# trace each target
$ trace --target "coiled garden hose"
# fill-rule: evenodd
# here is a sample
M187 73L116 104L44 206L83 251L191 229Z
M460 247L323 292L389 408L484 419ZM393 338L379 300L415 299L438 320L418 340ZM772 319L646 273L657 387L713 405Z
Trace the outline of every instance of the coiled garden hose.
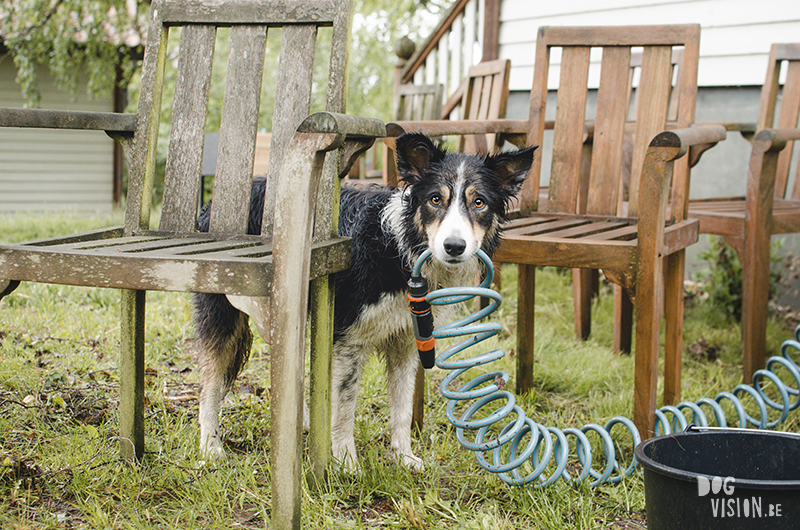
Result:
M455 380L470 369L496 361L506 355L504 350L496 349L465 359L454 358L462 351L498 334L503 329L499 323L478 322L498 309L502 301L501 295L490 288L494 273L492 262L484 252L478 250L478 256L487 271L479 287L453 287L428 292L427 282L421 275L422 266L432 255L428 249L416 262L409 283L409 299L420 358L425 369L434 366L449 372L440 383L440 394L449 400L446 411L447 418L456 428L456 435L462 447L474 452L479 465L511 485L526 485L538 479L535 486L551 485L560 478L568 481L581 482L591 475L591 486L618 482L635 471L637 466L635 456L623 471L616 459L615 445L610 433L615 426L621 425L630 437L634 448L641 442L640 434L631 420L622 416L614 417L603 426L591 423L579 428L560 429L536 423L515 403L515 395L503 389L510 379L505 371L493 371L474 378L456 390L451 388ZM721 392L713 399L703 398L694 403L685 401L675 406L664 406L656 411L656 434L669 434L674 430L684 430L689 423L684 412L691 411L691 422L703 427L709 427L709 419L702 407L712 410L715 423L720 427L726 427L728 422L720 402L729 401L737 412L740 428L751 424L762 429L771 428L784 421L789 413L800 405L800 369L789 357L789 349L800 351L800 325L795 329L795 340L786 340L781 349L782 356L769 358L766 368L755 372L752 386L740 384L730 392ZM487 306L469 315L434 329L431 306L454 304L470 300L482 296L490 301ZM602 472L592 468L592 450L588 435L593 433L600 438L606 462ZM568 437L573 437L575 450L582 471L575 476L567 469L570 445ZM435 357L435 339L468 337ZM781 396L782 404L768 398L761 384L765 378L772 382ZM796 389L786 385L775 372L780 366L788 370L797 385ZM760 412L758 418L748 414L741 399L745 395L751 397ZM457 404L466 400L474 400L459 417L456 413ZM780 418L768 422L768 407L780 412ZM485 406L500 400L501 406L493 406L491 413L478 414ZM473 440L466 439L465 431L477 431ZM500 434L486 436L495 424ZM525 476L519 471L522 467L531 470Z

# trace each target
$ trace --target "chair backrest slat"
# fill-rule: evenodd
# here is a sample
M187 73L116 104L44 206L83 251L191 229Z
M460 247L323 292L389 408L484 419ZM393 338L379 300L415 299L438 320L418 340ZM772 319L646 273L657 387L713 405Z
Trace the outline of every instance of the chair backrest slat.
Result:
M183 27L180 44L181 52L178 67L166 166L162 214L160 229L166 231L191 232L195 228L199 190L199 177L202 168L203 146L212 63L217 27L204 25L192 25Z
M586 212L601 214L615 214L618 206L619 181L623 163L622 143L624 139L625 124L630 95L631 51L626 47L608 47L603 52L594 135L590 178L590 182L594 182L597 187L609 191L601 194L597 193L587 198Z
M215 0L154 0L139 99L139 124L129 155L131 169L125 226L126 234L132 234L148 228L156 168L158 133L162 111L161 98L170 61L168 33L175 27L181 32L167 158L160 230L182 233L195 231L203 148L216 40L230 34L230 45L222 106L210 230L223 233L242 233L246 231L259 116L272 111L272 128L267 191L274 194L285 150L297 127L310 112L314 62L318 27L331 27L330 63L325 98L327 111L345 112L346 75L352 15L352 0L291 0L276 2L249 0L222 2ZM281 28L282 36L273 109L260 109L268 28ZM335 178L337 152L327 156L318 198L328 203L321 213L318 201L316 221L328 224L327 235L334 231ZM262 233L271 234L275 203L267 198ZM217 32L220 27L230 27L230 31Z
M800 112L800 60L796 61L789 61L786 68L786 82L783 86L783 91L781 95L781 109L778 115L778 128L793 129L797 127L797 119ZM776 171L776 181L780 181L782 189L786 189L789 179L789 169L792 163L792 158L794 142L789 142L778 157L778 167ZM800 183L795 179L794 189L792 193L792 197L800 197ZM774 183L777 189L778 182Z
M156 160L165 68L167 60L167 48L169 29L161 24L162 9L151 9L151 18L143 61L138 106L138 121L137 128L128 158L129 174L124 231L126 235L131 235L140 230L149 228L152 199L156 168Z
M247 204L251 191L262 82L267 30L266 26L250 26L245 25L232 28L229 60L221 121L217 165L210 225L210 232L243 233L247 230L248 210L241 206Z
M551 49L560 47L560 77L556 94L557 102L552 144L552 155L547 210L605 215L621 214L623 177L628 160L632 167L627 214L637 215L639 182L647 147L654 136L667 128L668 119L679 127L689 127L693 121L696 98L697 63L699 55L699 25L581 27L544 27L539 30L530 103L528 145L543 144L551 55ZM673 165L672 219L681 219L688 205L688 166L682 169L680 160ZM536 157L520 196L520 210L525 216L536 210L542 157ZM595 117L587 117L587 97L591 56L594 49L602 51ZM633 70L641 65L638 86L632 92ZM591 156L584 142L587 132L592 133ZM683 57L678 63L678 75L674 90L675 60L683 51ZM633 93L637 102L632 115L630 107Z
M562 54L561 71L557 97L558 103L554 128L553 153L548 209L552 211L576 211L579 179L574 177L580 174L581 164L581 152L585 136L586 104L588 92L587 88L591 48L587 46L571 46L563 48Z
M317 30L315 26L287 26L283 30L276 89L275 107L273 115L273 119L268 178L268 183L277 178L289 140L298 126L309 113L311 101L313 67ZM275 198L276 186L267 185L262 225L262 233L271 233L274 221Z
M783 88L777 127L782 128L796 128L798 124L798 116L800 112L800 60L788 61L786 72L786 81ZM779 156L775 179L780 182L783 189L787 186L793 151L793 142L789 142ZM800 197L800 183L795 179L793 197Z
M632 177L629 194L629 215L636 216L638 212L638 199L639 179L648 145L654 136L666 128L672 79L671 47L662 46L646 47L643 52L641 82L638 90L640 100L645 104L640 104L637 110L631 170Z

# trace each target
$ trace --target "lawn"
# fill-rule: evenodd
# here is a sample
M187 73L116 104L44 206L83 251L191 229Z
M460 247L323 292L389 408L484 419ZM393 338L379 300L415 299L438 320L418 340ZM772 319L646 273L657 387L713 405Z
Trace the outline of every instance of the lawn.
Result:
M266 528L270 509L269 347L257 338L252 358L223 406L224 439L230 457L224 462L205 461L198 450L197 403L198 372L194 360L190 297L184 294L149 292L147 301L146 456L135 465L118 459L117 419L119 375L117 369L119 331L117 291L27 283L0 303L0 528ZM443 372L430 371L425 427L415 442L415 451L425 461L426 471L415 475L394 464L389 455L387 394L381 365L376 358L368 365L358 407L356 434L362 472L355 476L332 471L324 484L308 484L303 491L303 528L641 528L646 526L643 483L639 473L619 484L597 487L560 482L547 488L510 487L481 469L471 454L461 449L445 416L446 401L437 394ZM633 359L611 353L611 290L605 285L593 309L593 336L586 343L574 340L570 274L547 268L537 275L537 298L535 390L517 401L534 421L562 428L605 422L615 415L631 415ZM687 301L683 363L684 398L694 400L733 388L740 381L740 329L723 312L697 296ZM5 243L118 224L121 217L107 218L0 216L0 239ZM503 305L493 317L504 324L504 332L484 347L512 350L499 364L514 375L515 267L503 267ZM770 318L769 345L772 355L791 334L791 324L780 317ZM629 438L614 430L624 464L632 455ZM799 432L800 424L794 414L782 429Z

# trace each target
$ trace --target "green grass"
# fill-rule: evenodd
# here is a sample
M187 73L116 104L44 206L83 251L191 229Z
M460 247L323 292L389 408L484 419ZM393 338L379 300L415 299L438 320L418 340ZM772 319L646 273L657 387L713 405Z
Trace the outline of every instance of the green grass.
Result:
M193 357L190 299L186 294L148 293L146 401L147 427L146 455L140 464L119 461L116 422L118 403L118 292L26 283L0 304L0 528L266 528L270 513L269 347L257 339L252 358L223 406L224 438L230 458L221 463L204 461L197 447L197 370ZM461 449L444 414L446 403L436 392L443 373L430 372L425 428L415 443L415 451L426 462L426 470L417 476L393 464L389 454L387 393L381 363L375 358L366 370L355 422L362 474L353 476L332 472L324 484L303 488L303 528L639 528L645 525L643 482L637 475L618 485L594 489L562 483L543 489L509 487L480 469L471 454ZM612 303L607 286L595 303L592 338L584 343L574 340L570 275L549 268L538 273L535 390L517 401L537 422L562 428L594 422L602 424L615 415L631 414L633 358L610 352ZM731 389L740 381L740 328L703 301L689 300L686 313L685 346L702 337L720 353L714 361L687 351L684 355L684 397L694 399ZM0 216L0 241L19 241L120 223L121 218ZM504 305L496 315L506 330L483 347L514 349L515 267L505 266L503 270ZM772 353L791 333L786 323L771 318L768 345ZM632 449L623 432L613 430L623 461L629 461ZM512 352L499 364L514 375ZM785 429L798 431L798 419L792 416Z

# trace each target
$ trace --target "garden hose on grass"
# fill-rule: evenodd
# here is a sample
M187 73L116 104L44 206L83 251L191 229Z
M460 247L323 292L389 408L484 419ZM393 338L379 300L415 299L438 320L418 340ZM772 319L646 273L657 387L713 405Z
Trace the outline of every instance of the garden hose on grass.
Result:
M449 372L440 383L440 394L449 400L446 411L447 418L456 428L456 435L462 447L474 452L480 466L497 475L508 484L544 486L552 484L560 478L578 483L592 476L591 486L614 483L635 472L637 465L635 456L624 470L616 459L615 445L610 433L616 425L631 437L633 448L641 442L640 434L631 420L621 416L614 417L603 426L591 423L579 428L560 429L535 423L516 403L514 395L504 389L510 378L505 371L490 372L474 378L456 390L451 388L455 380L470 369L496 361L505 355L505 350L497 349L465 359L455 357L462 351L498 334L503 327L498 323L478 322L498 309L502 301L501 295L490 288L494 273L492 262L484 252L478 250L478 257L485 266L486 274L479 287L453 287L428 292L427 282L421 275L422 266L432 255L428 249L416 262L409 283L409 298L417 344L423 366L428 369L434 365ZM795 330L795 340L786 340L781 349L781 357L770 357L765 368L754 373L752 386L739 384L730 392L721 392L713 399L703 398L695 402L684 401L675 406L664 406L656 411L656 435L685 429L690 422L703 427L709 427L709 417L703 407L711 412L717 427L727 427L727 418L720 403L728 400L736 411L741 429L750 424L762 429L771 428L785 421L789 412L800 406L800 367L789 358L789 350L800 350L800 325ZM433 330L432 305L450 305L470 300L482 296L490 301L487 307ZM600 438L606 462L602 471L593 470L592 450L589 436ZM435 339L468 337L435 357ZM575 477L568 469L570 437L574 438L574 447L581 470ZM780 394L781 404L768 397L761 383L766 379L770 380ZM776 372L782 366L794 377L796 388L786 385ZM757 418L747 413L741 397L750 397L758 409ZM474 400L459 417L456 412L457 404L469 400ZM774 421L768 421L768 408L779 411L781 415ZM488 409L482 415L478 412L494 401L501 402ZM473 440L466 439L465 431L477 431ZM493 425L499 433L486 437ZM688 421L685 412L692 413Z

